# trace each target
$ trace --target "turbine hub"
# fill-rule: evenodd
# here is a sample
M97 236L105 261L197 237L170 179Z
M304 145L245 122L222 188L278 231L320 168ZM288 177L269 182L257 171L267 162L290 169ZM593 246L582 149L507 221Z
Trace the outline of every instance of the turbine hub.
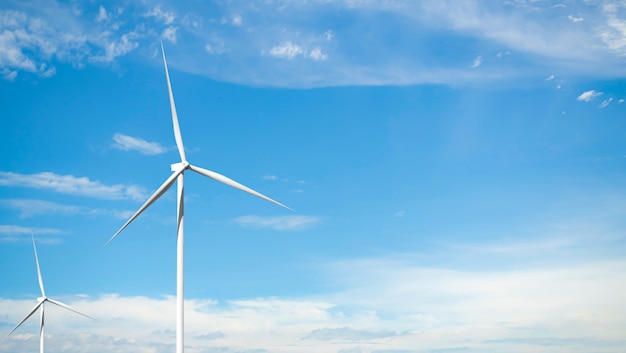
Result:
M190 164L186 161L181 162L172 164L171 165L171 171L176 171L183 170L188 168Z

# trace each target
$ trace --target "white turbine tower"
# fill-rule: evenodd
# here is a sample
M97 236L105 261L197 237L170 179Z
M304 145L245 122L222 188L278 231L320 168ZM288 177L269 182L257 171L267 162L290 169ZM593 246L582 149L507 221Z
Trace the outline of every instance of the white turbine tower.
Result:
M34 237L34 234L32 238L38 274L39 284L42 296L38 298L38 302L34 308L28 313L24 319L17 324L4 338L8 337L10 335L28 319L41 307L40 316L40 353L44 353L44 313L45 303L48 302L69 310L84 316L88 318L93 319L93 318L76 310L64 303L48 298L45 294L38 258Z
M175 141L181 159L181 163L176 163L171 165L172 174L118 231L105 244L109 243L145 210L161 196L177 181L177 290L176 294L177 310L176 353L184 353L184 171L189 170L197 173L248 193L285 208L290 209L290 208L239 183L225 176L215 172L192 165L187 161L181 134L172 91L170 81L165 55L162 43L161 44L162 53L168 89Z

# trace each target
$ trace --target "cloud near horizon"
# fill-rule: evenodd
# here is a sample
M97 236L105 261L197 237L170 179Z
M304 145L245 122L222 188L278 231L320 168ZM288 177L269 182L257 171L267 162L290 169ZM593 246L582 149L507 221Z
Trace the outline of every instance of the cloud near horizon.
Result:
M625 342L619 338L626 323L626 314L621 295L626 289L626 265L623 261L595 262L553 268L479 271L450 270L411 264L395 256L384 258L368 258L324 264L327 278L342 285L333 291L306 297L233 299L221 301L209 299L186 299L186 333L189 353L219 350L230 353L253 350L284 352L280 347L290 347L289 352L302 353L347 350L359 346L364 353L376 352L382 348L412 352L417 346L433 350L450 348L453 342L462 342L467 350L488 353L544 348L546 340L560 340L559 346L565 350L612 352ZM144 351L164 352L173 349L174 340L175 297L145 297L105 294L97 296L66 296L59 299L98 319L92 322L65 310L55 310L49 314L50 339L46 342L62 351L69 349L64 342L83 347L84 353L97 353L113 347L120 353ZM24 351L37 346L37 320L31 319L12 336L0 343L0 350ZM0 299L1 326L11 327L33 306L33 299ZM583 342L572 338L587 337Z

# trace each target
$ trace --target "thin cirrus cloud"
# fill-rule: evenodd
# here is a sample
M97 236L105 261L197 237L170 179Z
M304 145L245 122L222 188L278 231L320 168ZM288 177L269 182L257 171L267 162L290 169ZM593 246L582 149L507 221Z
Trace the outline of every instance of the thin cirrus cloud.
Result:
M68 205L64 205L57 203L44 200L26 199L5 199L0 201L0 206L5 208L18 210L21 218L26 218L44 214L56 214L71 215L81 213L82 208L77 206Z
M235 218L235 223L245 227L258 229L262 229L266 228L275 230L286 231L292 231L308 229L320 223L321 219L318 217L301 215L291 216L283 216L265 217L252 215L248 215Z
M0 242L7 243L13 243L18 242L23 240L25 235L44 234L51 235L62 234L63 231L53 228L30 227L26 227L17 225L4 225L0 224ZM47 238L46 239L38 240L47 243L58 243L59 239Z
M114 142L113 147L120 150L129 151L137 151L145 155L155 155L165 153L168 149L155 142L150 142L139 138L126 135L120 133L116 133L113 137Z
M477 68L482 64L482 60L483 60L482 56L479 56L475 58L471 65L471 68Z
M33 174L23 174L11 172L0 172L0 186L19 187L27 187L46 190L66 194L112 200L126 199L130 199L138 201L146 198L146 193L144 189L137 185L116 184L112 185L105 185L98 181L93 181L86 177L78 177L71 175L61 175L50 172L44 172Z
M31 199L0 199L0 207L2 207L18 211L20 218L28 218L40 215L52 215L50 214L67 216L78 215L109 215L119 219L127 219L135 212L127 210L125 211L107 209L93 208L71 205L65 205L45 200Z
M26 227L14 225L0 225L0 234L7 235L12 235L29 234L33 233L38 234L59 234L63 232L59 231L61 230L50 228Z
M604 108L608 107L613 100L613 98L609 98L605 100L599 105L599 108L603 109Z

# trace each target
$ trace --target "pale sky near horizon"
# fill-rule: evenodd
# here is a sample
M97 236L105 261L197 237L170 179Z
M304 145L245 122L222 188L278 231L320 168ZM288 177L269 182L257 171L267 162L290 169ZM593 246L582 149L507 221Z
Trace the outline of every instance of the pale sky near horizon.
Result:
M186 352L208 353L622 352L626 346L626 245L624 231L626 208L626 3L622 1L415 1L405 0L141 1L7 1L0 3L0 157L0 337L9 332L36 303L39 291L30 233L36 238L46 294L97 318L94 322L50 305L46 307L46 352L172 352L175 344L176 195L174 187L105 248L104 243L170 174L170 164L178 162L159 42L164 45L188 160L194 165L219 172L295 209L291 212L188 171L185 178ZM36 315L0 344L0 353L38 350L38 320Z

